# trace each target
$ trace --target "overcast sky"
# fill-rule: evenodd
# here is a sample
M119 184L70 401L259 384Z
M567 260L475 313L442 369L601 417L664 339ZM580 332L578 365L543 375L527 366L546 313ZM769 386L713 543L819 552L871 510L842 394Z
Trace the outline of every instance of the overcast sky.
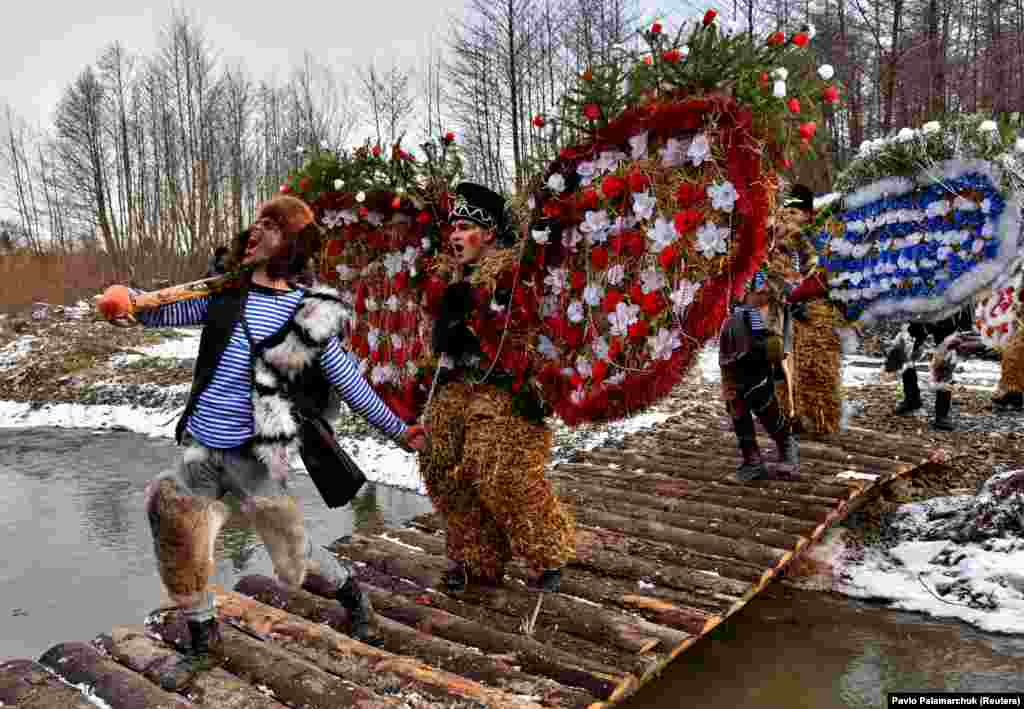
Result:
M135 0L40 0L18 3L17 18L8 22L0 46L0 103L7 101L18 115L34 126L46 128L62 91L86 65L95 62L104 46L119 39L130 52L152 57L158 45L160 30L166 26L174 8L182 8L197 20L222 60L242 59L255 81L277 74L282 79L308 49L318 61L337 67L365 64L373 56L389 65L392 57L415 65L416 58L424 56L432 38L443 39L451 17L463 15L464 0L387 0L278 2L215 0L187 3L159 0L146 5Z

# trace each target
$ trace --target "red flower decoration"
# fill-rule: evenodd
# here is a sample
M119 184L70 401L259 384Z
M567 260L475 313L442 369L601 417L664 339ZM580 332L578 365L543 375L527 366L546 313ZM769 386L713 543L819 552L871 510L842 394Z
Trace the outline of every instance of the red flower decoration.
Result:
M416 219L417 223L421 225L425 225L429 224L432 218L430 212L426 210L421 210L417 215Z
M405 271L397 273L393 280L393 285L394 289L400 291L405 289L408 285L409 275Z
M629 336L634 339L641 339L647 336L649 331L649 326L647 320L639 320L631 326L629 326L628 331Z
M792 37L792 43L801 48L806 47L809 41L809 36L805 33L801 32L796 34Z
M663 269L670 270L677 260L678 258L678 253L674 246L670 245L663 249L658 255L658 260Z
M653 59L651 55L644 55L643 60L644 64L648 65L652 65L653 63Z
M660 34L663 28L661 24L656 22L652 25L650 30L652 34Z
M603 247L594 247L590 253L590 260L593 267L598 270L603 270L608 267L609 259L609 254L607 248Z
M676 213L674 217L674 225L678 233L683 236L695 230L700 224L703 218L701 211L694 209L686 209Z
M397 210L401 208L401 198L397 196L392 199L391 204L392 209Z
M581 290L586 286L587 278L585 273L581 271L574 271L570 277L570 284L573 289L577 290Z
M299 182L298 186L301 191L305 192L310 190L312 186L312 180L308 177L303 177Z
M359 216L364 218L368 216L369 212L368 208L366 207L361 207L359 210Z
M611 289L606 294L602 304L602 308L607 314L615 311L617 305L622 302L624 297L621 292L613 289Z
M815 122L811 121L800 125L799 130L800 135L806 140L810 140L816 132L817 126Z
M650 178L646 175L638 170L635 170L628 175L629 188L633 192L643 192L650 186Z
M662 58L666 62L674 64L679 62L681 60L682 56L679 50L675 49L672 49L663 53Z
M677 190L676 197L680 207L687 208L698 204L706 199L706 189L704 185L694 183L682 182Z
M787 105L791 113L799 114L801 109L800 103L798 99L794 97L788 101Z
M599 202L599 198L595 189L586 189L580 196L578 205L581 210L593 210L597 208Z
M594 383L599 383L603 381L607 374L608 364L602 360L598 360L592 364L591 378Z
M771 46L779 46L785 43L785 36L781 31L777 31L768 36L767 43Z
M839 89L835 86L828 86L823 91L822 96L824 101L829 104L833 104L839 101Z
M446 144L450 144L454 142L456 138L455 132L447 132L443 139Z
M663 310L666 305L664 297L658 291L654 291L645 295L641 302L641 307L644 313L650 317L654 317Z
M598 120L602 114L601 107L595 103L588 103L583 108L583 113L586 118L592 121Z
M532 120L533 125L538 128L542 128L546 125L546 120L544 116L538 113Z
M558 219L561 215L561 207L557 201L552 200L545 203L543 210L545 216L551 219Z
M609 175L602 180L601 189L607 199L614 199L622 196L625 191L627 186L625 181L621 178L613 175Z
M373 147L371 151L373 156L375 157L379 157L381 153L381 148L379 144Z
M703 24L705 27L711 24L715 19L718 13L714 9L709 9L705 14L703 20Z

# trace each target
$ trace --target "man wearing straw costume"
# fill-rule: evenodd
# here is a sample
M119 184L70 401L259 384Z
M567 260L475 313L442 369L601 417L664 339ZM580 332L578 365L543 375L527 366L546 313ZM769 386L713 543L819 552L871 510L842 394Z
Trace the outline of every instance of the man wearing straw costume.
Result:
M370 642L372 608L348 567L307 537L299 505L288 492L289 457L299 449L299 420L310 413L323 414L329 394L338 393L349 406L404 448L421 449L427 444L421 427L407 427L375 394L341 348L337 337L345 311L335 291L324 287L303 288L294 285L320 241L311 210L299 199L281 195L262 205L251 228L235 241L232 263L253 268L242 277L240 287L135 313L131 300L105 296L99 305L106 318L118 324L137 316L147 326L203 325L192 390L177 429L177 441L187 447L177 469L159 474L145 489L145 506L151 526L160 575L173 601L186 618L192 642L188 656L162 673L161 682L168 688L181 688L197 671L207 668L220 640L213 595L207 584L214 567L212 552L217 534L230 514L222 498L229 494L237 498L243 517L257 530L268 549L278 579L291 588L300 588L310 575L319 575L322 586L335 588L337 601L350 612L353 637Z
M493 357L496 366L480 369L480 341L469 325L470 291L517 261L520 255L513 220L501 196L478 184L460 183L449 219L454 229L449 239L455 262L434 328L432 342L435 355L440 357L436 389L428 408L428 427L431 432L431 447L420 458L428 493L436 509L445 517L449 568L444 582L450 591L463 590L470 581L492 585L501 584L507 563L521 557L529 567L530 586L546 591L558 591L562 567L575 553L575 523L556 497L545 475L553 436L543 421L545 407L532 389L525 390L500 366L501 352ZM525 348L505 332L500 347Z
M762 460L756 437L755 416L775 442L778 449L779 461L794 471L799 463L798 441L777 397L775 383L777 370L784 356L782 335L765 327L761 310L772 301L766 273L762 269L751 279L742 303L736 305L724 324L719 336L719 360L723 397L732 420L742 459L735 478L742 483L771 477Z

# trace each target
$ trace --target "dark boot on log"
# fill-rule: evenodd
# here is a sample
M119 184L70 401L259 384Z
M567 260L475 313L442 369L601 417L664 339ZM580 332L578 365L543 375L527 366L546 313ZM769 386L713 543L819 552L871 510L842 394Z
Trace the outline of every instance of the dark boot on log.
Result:
M461 592L466 589L468 582L468 572L465 563L460 561L450 563L443 579L444 586L448 592L455 593Z
M734 428L742 457L742 461L735 474L736 480L744 483L768 477L768 472L762 461L756 438L756 431L753 419L749 412L744 415L733 419Z
M779 462L788 466L795 468L799 466L799 442L797 436L787 430L773 438L778 449Z
M994 397L991 401L991 410L997 413L1010 412L1019 412L1024 411L1024 393L1020 392L1007 392L1000 397Z
M904 398L894 411L894 415L901 416L908 415L922 408L922 404L918 382L917 371L912 367L905 370L902 375Z
M336 599L342 607L348 610L351 624L351 637L368 645L379 646L382 642L380 638L373 635L371 627L373 616L373 611L369 596L361 589L354 576L349 576L348 580L337 592Z
M554 569L550 569L544 570L538 577L529 579L529 586L536 590L554 593L559 591L562 573L561 567Z
M215 618L205 621L187 621L191 641L191 645L184 655L159 670L158 677L161 688L167 691L179 691L190 684L198 673L211 670L215 665L214 655L221 645L221 634L218 622Z
M932 425L936 430L951 431L956 430L950 418L951 398L953 392L943 389L936 392L935 413L935 417Z

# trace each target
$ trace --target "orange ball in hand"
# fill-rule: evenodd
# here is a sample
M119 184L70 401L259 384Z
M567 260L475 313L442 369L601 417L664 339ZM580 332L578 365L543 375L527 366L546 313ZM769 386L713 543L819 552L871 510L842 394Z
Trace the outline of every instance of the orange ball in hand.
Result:
M115 285L108 287L97 302L97 308L106 320L113 320L133 314L132 297L128 287L121 285Z

